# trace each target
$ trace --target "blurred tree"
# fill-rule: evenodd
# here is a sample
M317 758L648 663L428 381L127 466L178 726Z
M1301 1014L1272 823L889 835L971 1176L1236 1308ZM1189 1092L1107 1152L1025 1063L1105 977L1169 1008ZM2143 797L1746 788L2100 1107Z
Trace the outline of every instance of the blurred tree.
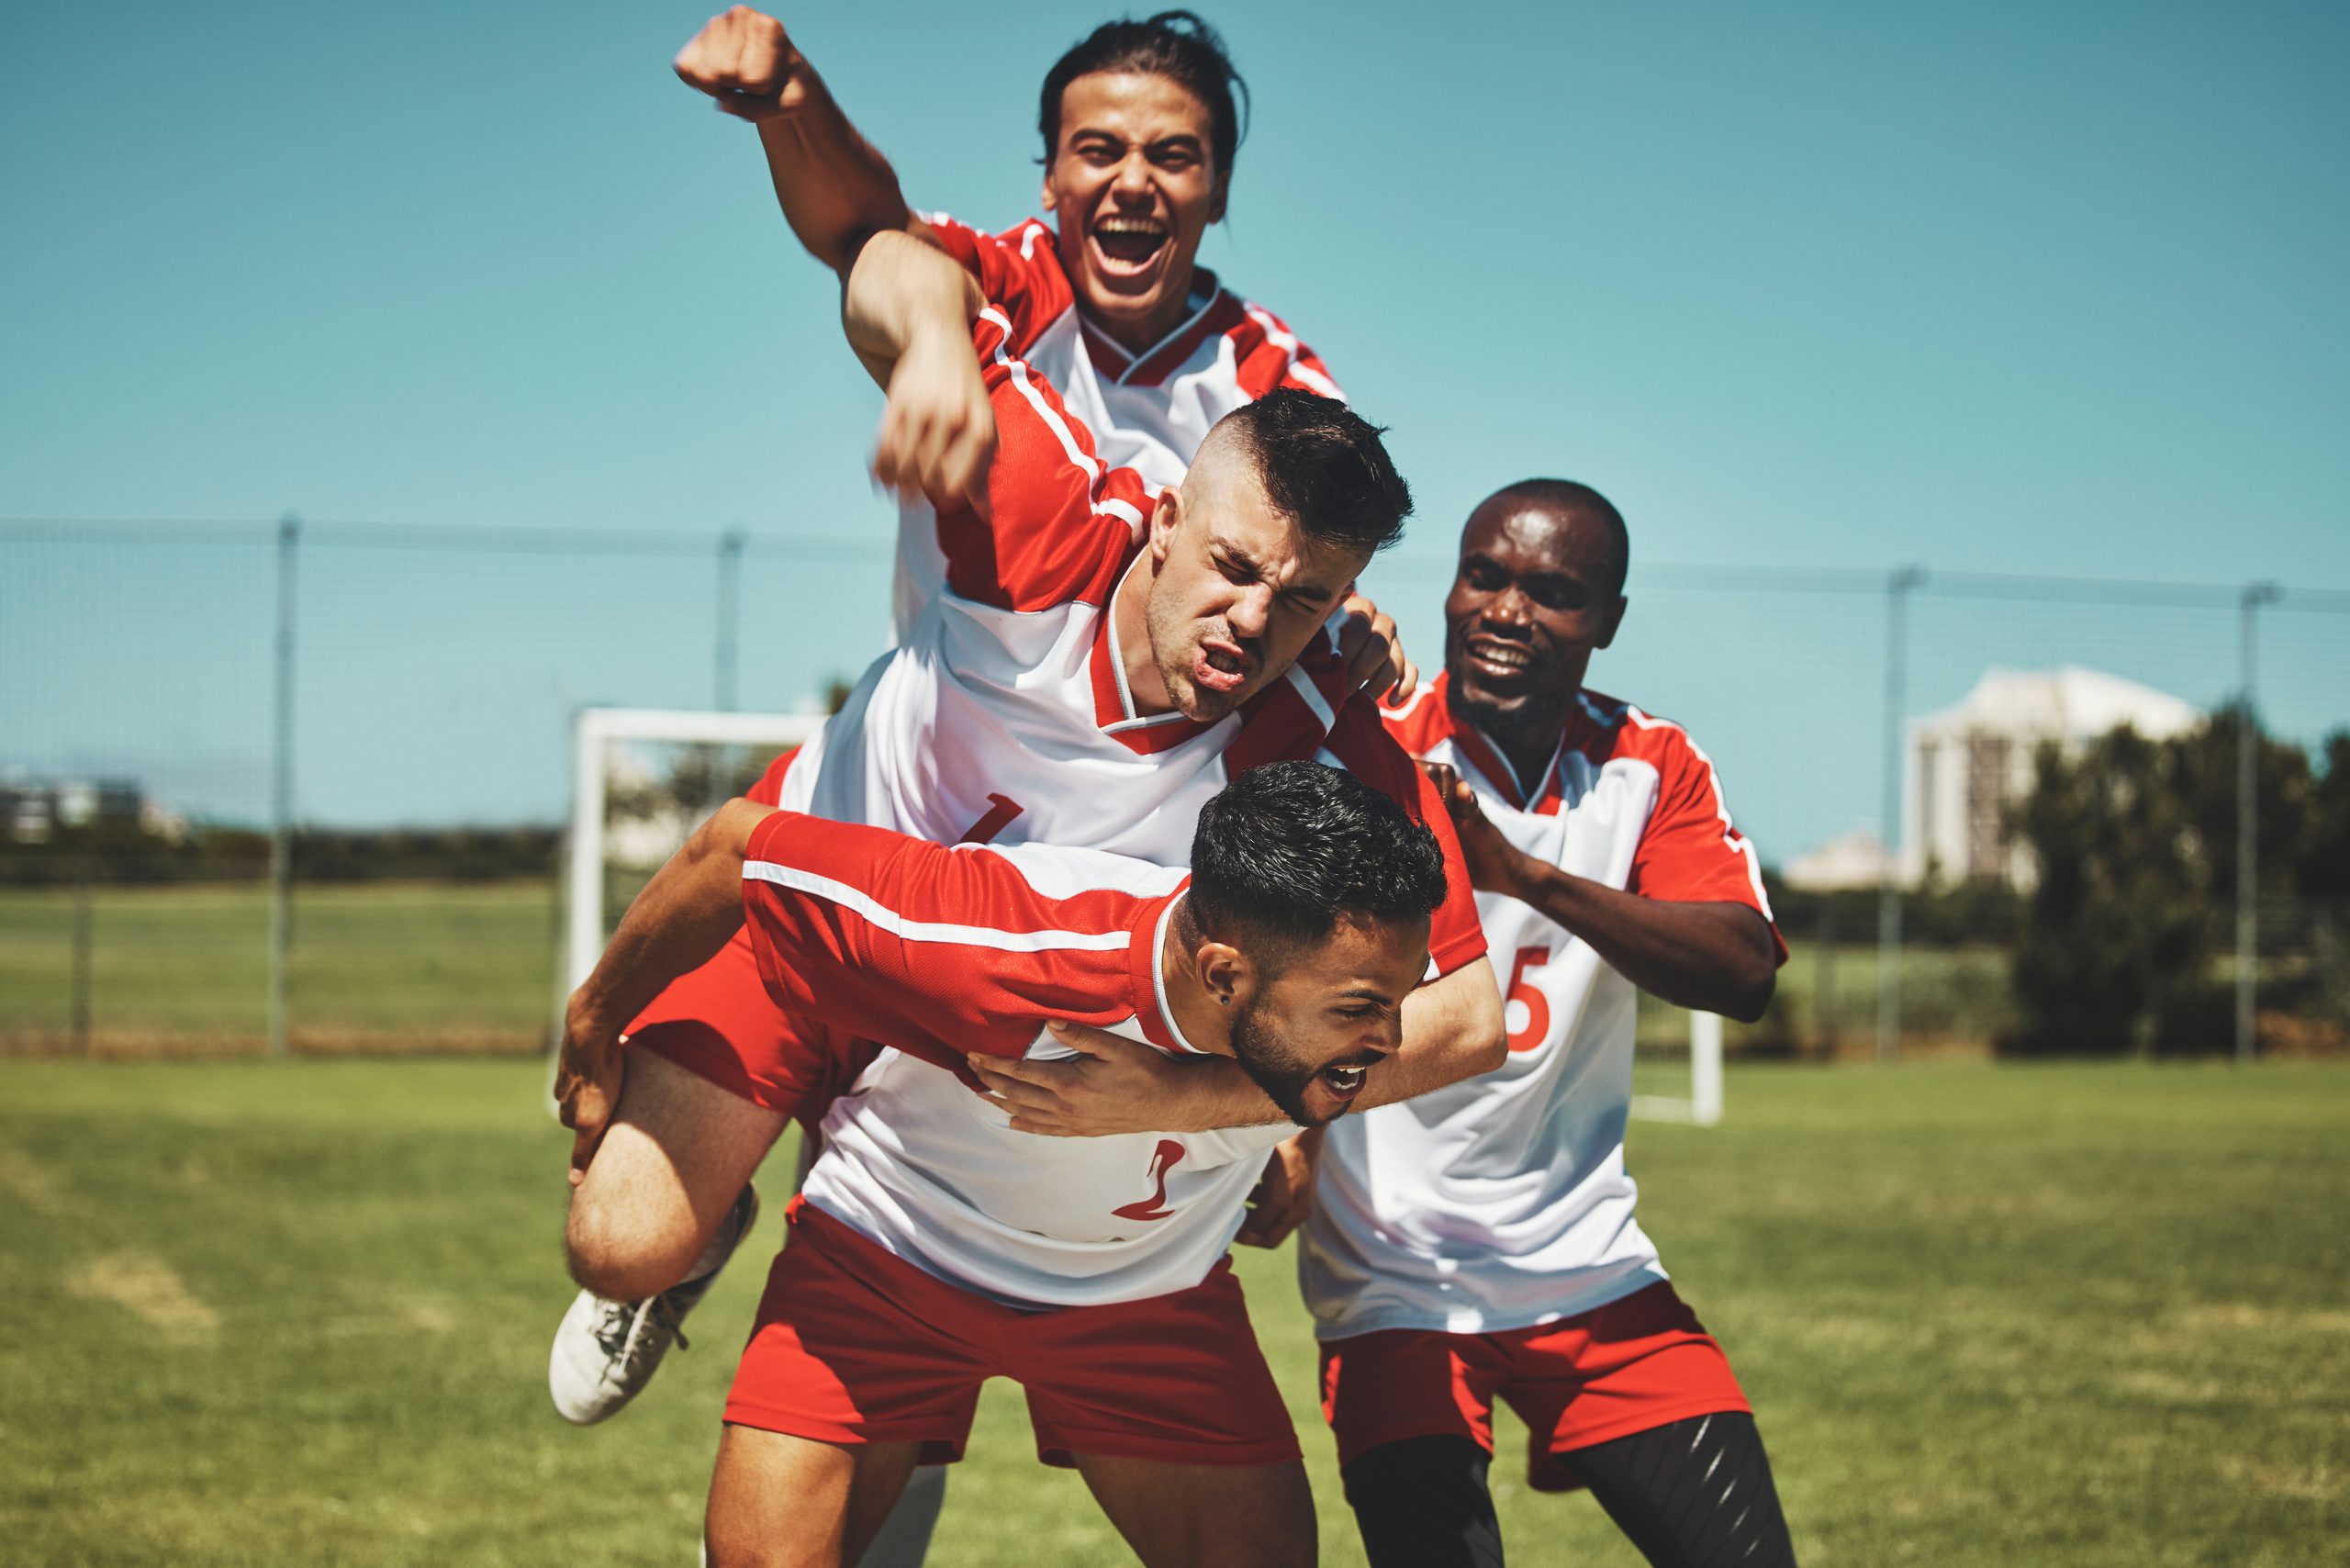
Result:
M2007 1047L2032 1053L2143 1051L2193 1031L2212 1005L2211 956L2219 931L2210 858L2190 808L2186 748L2148 740L2127 727L2110 733L2071 757L2051 745L2036 756L2034 788L2014 812L2012 826L2037 859L2038 879L2026 899L2011 972L2024 1021Z

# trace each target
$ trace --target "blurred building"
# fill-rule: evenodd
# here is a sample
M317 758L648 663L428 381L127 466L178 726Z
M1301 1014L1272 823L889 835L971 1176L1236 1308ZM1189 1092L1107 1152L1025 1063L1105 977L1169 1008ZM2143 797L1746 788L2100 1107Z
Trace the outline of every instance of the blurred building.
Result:
M1828 841L1788 861L1784 868L1784 879L1791 886L1814 892L1879 887L1886 861L1886 851L1874 830L1860 827Z
M2118 677L2074 666L2037 672L1994 667L1957 704L1910 721L1907 729L1901 870L1908 884L1992 877L2018 886L2029 886L2033 874L2028 852L2007 841L2003 829L2006 807L2031 790L2036 750L2052 741L2070 752L2125 724L2150 739L2168 739L2201 722L2201 712L2178 698Z
M151 809L137 781L118 779L47 779L15 775L0 779L0 837L16 844L47 844L59 830L87 827L103 821L137 820L145 825Z

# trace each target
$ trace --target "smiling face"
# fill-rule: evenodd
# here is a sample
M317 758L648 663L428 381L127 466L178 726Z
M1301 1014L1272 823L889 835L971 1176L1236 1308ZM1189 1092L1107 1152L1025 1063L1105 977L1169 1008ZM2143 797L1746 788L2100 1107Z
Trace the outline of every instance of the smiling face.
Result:
M1621 540L1605 519L1585 509L1566 509L1503 492L1479 506L1464 530L1456 577L1446 605L1449 700L1457 711L1505 744L1521 736L1553 745L1569 705L1583 685L1591 653L1611 644L1627 605L1620 593L1623 566Z
M1400 1046L1402 1002L1420 980L1427 965L1428 920L1396 923L1342 919L1327 939L1294 952L1270 976L1256 969L1230 1027L1235 1056L1254 1081L1293 1122L1310 1127L1337 1118L1360 1096L1370 1076Z
M1129 351L1139 352L1171 331L1186 314L1196 253L1207 226L1224 217L1228 175L1214 168L1211 112L1202 99L1167 77L1137 72L1101 72L1076 77L1062 92L1058 138L1044 175L1044 201L1056 217L1060 257L1085 317Z
M1229 713L1289 668L1343 599L1370 554L1318 543L1273 508L1248 457L1211 437L1179 491L1163 495L1153 517L1149 549L1152 575L1143 614L1151 659L1161 691L1136 683L1137 700L1172 709L1197 722L1211 722Z

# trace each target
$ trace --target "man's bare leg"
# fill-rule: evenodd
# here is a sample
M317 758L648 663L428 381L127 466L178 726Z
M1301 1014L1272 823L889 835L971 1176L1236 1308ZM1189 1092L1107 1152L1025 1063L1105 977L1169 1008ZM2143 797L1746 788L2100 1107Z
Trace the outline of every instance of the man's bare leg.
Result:
M922 1448L917 1442L842 1446L730 1424L724 1429L714 1470L705 1525L705 1549L710 1568L843 1568L857 1562L906 1484Z
M613 1122L573 1194L565 1241L573 1275L585 1287L609 1299L634 1302L655 1294L684 1281L789 1120L647 1050L629 1053L627 1075Z
M1310 1487L1303 1464L1294 1461L1259 1466L1219 1467L1077 1454L1075 1462L1096 1500L1147 1568L1309 1568L1316 1560L1317 1534Z

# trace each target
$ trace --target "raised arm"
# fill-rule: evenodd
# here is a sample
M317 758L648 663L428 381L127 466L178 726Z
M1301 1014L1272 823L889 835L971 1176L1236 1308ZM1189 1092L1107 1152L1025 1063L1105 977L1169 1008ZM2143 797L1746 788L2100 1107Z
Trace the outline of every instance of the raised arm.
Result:
M923 231L923 227L908 207L891 165L855 128L778 19L739 5L711 19L675 58L675 73L688 84L712 96L721 110L756 125L775 191L787 220L811 256L845 275L864 239L884 230Z
M908 235L885 230L864 241L844 282L843 327L852 349L888 397L871 467L877 481L909 499L918 495L943 510L966 503L986 513L986 476L996 447L996 425L970 331L984 302L971 275L942 252Z
M774 809L747 800L734 800L704 823L636 896L589 977L569 998L554 1091L564 1122L578 1133L575 1164L592 1148L609 1121L621 1082L621 1035L672 982L716 957L744 923L742 868L752 832Z

